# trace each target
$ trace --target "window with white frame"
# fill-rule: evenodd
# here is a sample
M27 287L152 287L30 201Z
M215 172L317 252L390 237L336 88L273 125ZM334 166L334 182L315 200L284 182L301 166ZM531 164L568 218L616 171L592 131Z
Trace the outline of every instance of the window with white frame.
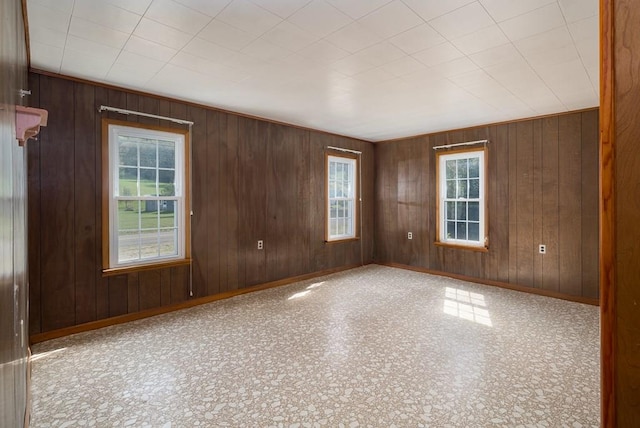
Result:
M437 153L438 171L438 200L439 242L463 246L486 247L485 202L485 149L478 149L459 152Z
M356 202L357 170L357 161L355 157L335 155L327 155L326 168L327 214L326 237L327 241L333 241L356 238L356 214L357 206Z
M187 152L186 132L154 129L115 122L105 121L105 151L108 159L103 161L108 177L108 191L106 213L108 236L104 236L104 269L131 268L137 265L168 262L186 259L188 255L186 245L188 223L187 218Z

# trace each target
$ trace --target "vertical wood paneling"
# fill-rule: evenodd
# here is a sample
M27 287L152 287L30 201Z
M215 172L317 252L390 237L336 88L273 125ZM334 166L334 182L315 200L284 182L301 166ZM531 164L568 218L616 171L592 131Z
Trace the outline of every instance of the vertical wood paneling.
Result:
M516 257L515 264L516 277L514 282L521 285L533 287L533 257L534 253L533 228L534 194L534 164L533 121L524 121L516 124L515 165L515 184L512 188L515 192L515 200L510 201L515 204L516 221L509 223L515 225L516 236L515 243L515 253Z
M191 218L191 231L193 286L195 296L201 296L206 295L207 284L206 269L209 255L208 234L207 230L210 226L208 219L210 207L208 192L209 186L214 185L207 178L208 164L207 157L208 143L199 144L195 142L207 141L207 129L206 110L190 106L187 115L188 119L194 122L191 132L192 146L192 154L191 201L193 214ZM172 294L172 299L184 293L174 288Z
M558 245L559 223L559 184L558 180L559 174L559 139L558 128L559 120L557 116L542 119L543 137L542 192L542 244L546 245L547 254L542 257L542 284L544 289L554 291L560 291L559 274L560 250Z
M220 292L220 230L217 226L220 222L220 213L222 208L219 190L220 172L220 147L219 138L221 130L219 120L221 115L217 112L211 111L207 111L206 117L207 129L207 141L212 142L207 144L206 157L206 178L209 182L208 186L208 190L205 195L206 201L209 206L206 217L206 221L208 225L206 232L208 251L207 263L205 269L206 287L206 291L205 295L212 295Z
M623 0L612 1L602 0L602 55L603 59L602 70L603 135L602 150L602 205L603 285L602 292L604 303L602 310L603 335L608 333L611 337L603 336L603 364L610 364L614 367L603 366L603 408L604 426L630 427L637 425L640 418L640 324L640 266L638 262L640 253L640 201L638 197L640 178L640 124L638 120L638 100L640 96L640 55L640 29L637 24L640 19L640 6L637 1Z
M96 268L94 273L96 278L96 319L103 319L109 317L109 279L102 276L102 234L100 229L95 236L96 240L95 251ZM93 122L94 132L93 144L96 146L95 155L95 166L96 172L95 193L92 201L87 201L94 204L95 210L95 225L102 225L102 153L101 149L102 139L102 116L96 115ZM96 106L103 105L109 105L107 88L99 87L95 87L94 93Z
M555 291L573 296L594 297L593 291L598 275L593 258L598 251L596 242L592 239L593 222L597 220L597 209L592 199L587 204L588 190L597 174L597 154L594 149L597 145L597 110L583 112L411 138L378 144L376 148L376 261L405 264L478 278ZM488 138L487 197L489 232L489 247L487 253L433 245L436 235L436 167L433 146ZM417 242L408 243L406 232L422 220L429 249L420 248ZM580 263L581 257L592 257L591 269L583 269L584 262ZM547 245L547 255L538 255L538 244ZM574 165L563 168L570 158L574 158ZM560 265L565 276L560 281ZM413 181L425 183L414 187ZM418 208L412 212L413 200ZM558 156L563 150L565 158ZM569 218L574 222L568 226ZM564 235L559 237L562 228Z
M581 254L582 246L581 239L582 235L581 178L582 180L581 132L582 126L580 114L570 114L559 117L559 177L558 181L559 191L559 251L563 256L559 266L559 277L560 291L572 295L582 295L582 258Z
M97 147L94 140L95 104L95 92L93 86L82 84L74 84L74 180L74 203L75 267L74 278L76 323L83 323L96 320L96 281L95 268L97 264L96 255L96 236L101 230L101 225L95 223L96 217L95 212L96 206L92 202L96 184L100 179L96 174L96 155Z
M599 208L598 201L598 175L592 172L598 169L598 125L598 111L590 111L582 115L582 161L581 170L582 196L581 194L582 205L581 209L582 217L582 295L597 298L599 294L599 272L598 265L599 261L598 246L599 232L598 221L598 212Z
M40 107L56 113L56 120L51 122L41 140L41 159L48 160L41 163L41 252L42 256L41 271L42 279L46 286L42 287L41 302L47 302L42 307L42 327L43 331L74 325L76 316L74 276L76 261L74 225L75 221L74 205L74 112L73 83L57 79L43 77L45 88L41 86Z
M29 218L32 224L32 273L49 288L33 286L31 298L35 309L40 302L41 310L31 312L36 332L45 332L56 328L181 302L189 299L190 270L193 269L194 297L200 297L287 277L360 262L360 242L366 250L365 262L371 261L373 247L374 157L372 144L346 138L274 124L218 111L115 89L32 74L34 85L42 87L43 96L34 97L34 106L55 110L34 155L30 158L29 182L33 184L29 197L31 205L39 209ZM102 186L101 122L104 117L177 129L187 127L156 119L95 112L100 104L195 121L191 131L193 156L192 171L192 267L182 266L107 277L102 276ZM369 199L364 205L364 236L362 241L329 245L324 242L324 149L329 144L364 151L363 180ZM265 250L256 249L257 239L265 240Z

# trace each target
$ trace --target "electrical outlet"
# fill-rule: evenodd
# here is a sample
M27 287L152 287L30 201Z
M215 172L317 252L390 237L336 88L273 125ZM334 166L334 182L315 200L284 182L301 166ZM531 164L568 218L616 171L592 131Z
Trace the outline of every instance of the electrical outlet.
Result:
M412 240L412 236L413 238L412 232L408 232L407 237L409 240Z
M540 245L539 246L539 253L542 254L546 254L546 245L542 244Z
M263 248L263 240L258 240L257 243L257 248L258 250L262 250Z

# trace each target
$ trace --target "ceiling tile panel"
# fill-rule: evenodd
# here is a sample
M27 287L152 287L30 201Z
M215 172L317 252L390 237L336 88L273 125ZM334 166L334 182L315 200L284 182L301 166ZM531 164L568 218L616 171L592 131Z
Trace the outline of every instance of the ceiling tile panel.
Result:
M63 55L63 51L62 47L58 47L41 43L36 41L31 41L30 46L32 59L31 60L31 66L37 69L50 70L59 73Z
M387 42L384 42L377 44L363 50L354 55L354 57L374 65L375 66L380 66L404 57L406 54L393 45Z
M467 5L475 2L475 0L445 0L447 1L439 0L402 0L405 4L422 17L426 22Z
M176 2L208 16L213 17L217 16L232 0L175 0Z
M349 24L354 21L352 19L331 5L321 0L314 0L298 11L286 20L314 34L319 37L325 37L332 33Z
M406 31L423 23L423 20L400 0L396 0L359 19L359 22L371 31L385 39L389 38Z
M426 66L410 56L404 56L404 57L381 66L382 69L392 74L397 77L405 76L409 74L426 70Z
M225 23L214 18L198 35L199 37L229 49L234 50L240 50L246 46L258 37L255 35Z
M298 52L299 54L316 62L323 63L332 63L341 59L349 55L348 52L324 40L321 40L303 49Z
M242 49L242 52L247 55L266 61L281 60L292 54L290 50L278 46L260 38L249 44L249 45Z
M211 21L211 17L196 11L172 0L154 0L145 15L148 18L188 34L195 35L206 25Z
M558 0L562 12L567 22L570 23L592 17L597 17L599 9L599 0Z
M188 53L219 63L224 63L231 59L236 53L236 52L215 44L203 39L196 37L187 44L182 51Z
M558 0L479 0L479 1L496 22L501 22L532 11L542 7L551 3L556 3Z
M139 15L143 15L148 8L152 1L153 0L103 0L103 2L108 3L112 5L136 14ZM78 4L78 0L74 0L76 5ZM91 1L96 1L94 0L88 0Z
M318 37L308 32L304 31L297 26L286 21L282 21L281 23L261 36L262 39L279 46L295 52L313 43L318 40Z
M410 29L393 37L389 41L408 54L413 54L418 52L435 46L444 43L446 40L429 25L425 23Z
M31 43L35 42L43 45L44 46L51 46L53 47L64 48L66 42L67 32L55 30L41 25L34 25L29 28L30 40ZM35 55L36 58L39 55ZM40 55L41 51L38 52Z
M328 36L326 39L335 45L349 52L354 53L358 51L371 46L381 41L383 39L372 32L366 27L359 22L353 22Z
M67 33L71 16L70 14L46 7L39 4L32 4L28 10L28 17L30 28L31 26L48 28L57 32Z
M354 19L358 19L393 1L391 0L352 0L348 1L342 0L328 0L329 3L347 15Z
M78 37L107 45L116 48L121 49L125 44L129 38L130 34L108 28L77 17L72 17L72 18L69 28L68 34Z
M93 0L75 0L73 15L112 29L127 33L131 33L140 22L141 15L132 12L122 8L106 2L101 2Z
M141 38L158 43L164 46L174 49L181 49L191 40L192 36L188 34L172 28L165 25L143 17L133 34Z
M429 24L437 31L446 38L452 40L467 35L494 24L494 21L479 3L473 2L447 14L429 21Z
M558 4L554 2L546 6L508 20L499 24L509 39L515 41L538 34L566 25L564 18Z
M279 24L283 19L266 10L246 0L235 0L225 8L216 18L218 20L251 34L259 36Z
M467 55L469 55L502 45L508 43L509 41L500 28L496 25L492 25L462 37L453 40L452 43L462 52Z
M124 50L136 54L160 61L169 61L178 51L175 49L159 44L155 42L132 35L129 39L124 47Z
M74 6L74 0L30 0L29 5L32 6L41 6L47 9L53 10L64 14L70 17Z
M451 42L446 42L428 49L424 50L412 55L417 60L430 67L456 59L464 56Z
M308 4L312 0L250 0L255 4L284 19L288 18L290 16Z
M476 64L483 68L505 63L516 61L522 59L522 55L511 42L496 47L485 50L469 56Z

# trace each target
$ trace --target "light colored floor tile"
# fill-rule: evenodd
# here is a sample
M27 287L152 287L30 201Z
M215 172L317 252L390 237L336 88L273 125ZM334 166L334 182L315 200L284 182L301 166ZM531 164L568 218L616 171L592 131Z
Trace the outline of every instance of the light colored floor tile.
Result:
M186 310L34 345L32 427L198 427L595 427L599 425L599 356L598 311L595 307L374 265L273 289L252 293Z

